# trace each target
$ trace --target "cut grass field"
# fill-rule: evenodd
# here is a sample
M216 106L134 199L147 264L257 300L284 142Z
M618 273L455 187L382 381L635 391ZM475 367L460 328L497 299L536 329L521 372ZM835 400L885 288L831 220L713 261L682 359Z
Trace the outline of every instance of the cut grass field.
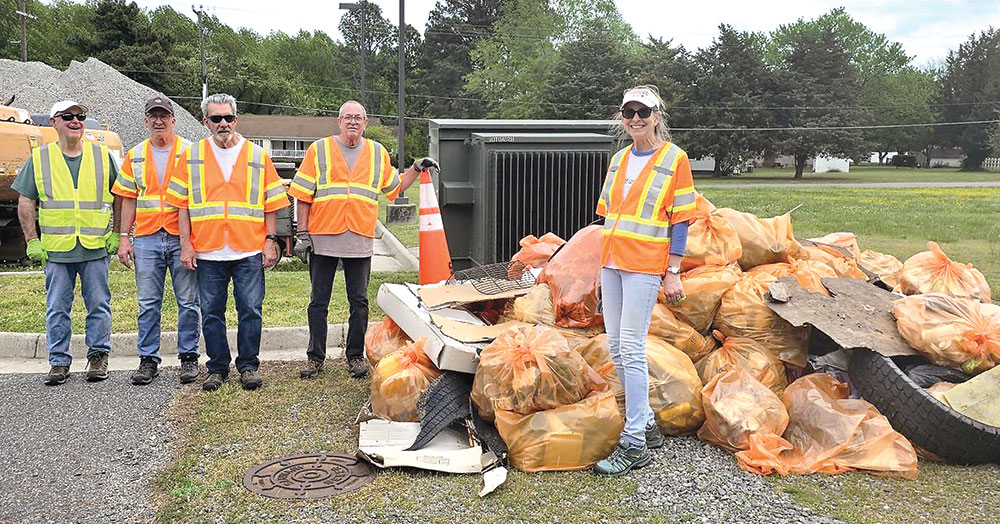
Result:
M390 224L386 223L386 209L390 203L384 198L379 198L379 219L394 236L406 247L414 247L418 246L418 225L416 221L411 224ZM409 199L410 203L419 206L419 179L405 191L405 196Z
M863 165L865 166L852 166L849 173L819 173L805 172L802 179L794 180L794 169L784 168L758 168L752 173L726 177L714 178L709 175L697 175L695 181L696 185L756 184L792 183L806 185L819 183L827 184L899 183L910 182L916 183L955 182L1000 182L1000 173L990 172L966 172L953 168L941 168L921 169Z

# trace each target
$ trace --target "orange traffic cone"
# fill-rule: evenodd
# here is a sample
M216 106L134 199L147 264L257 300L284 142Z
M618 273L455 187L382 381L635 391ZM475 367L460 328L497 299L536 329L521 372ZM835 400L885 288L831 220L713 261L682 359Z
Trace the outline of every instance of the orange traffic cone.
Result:
M421 285L435 283L449 279L452 275L452 268L451 259L436 195L434 191L429 171L424 169L420 174L419 210L419 280Z

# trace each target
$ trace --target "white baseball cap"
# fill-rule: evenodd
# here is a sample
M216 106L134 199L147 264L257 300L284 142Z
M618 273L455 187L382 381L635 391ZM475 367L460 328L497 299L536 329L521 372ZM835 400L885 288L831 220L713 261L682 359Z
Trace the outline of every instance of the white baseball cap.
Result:
M74 107L80 108L84 113L88 112L87 107L73 100L62 100L53 104L50 110L50 118L54 118L58 114L66 111Z
M629 90L624 93L623 99L620 107L623 108L628 102L637 102L649 108L658 109L659 105L659 101L657 96L651 89L643 87L638 87Z

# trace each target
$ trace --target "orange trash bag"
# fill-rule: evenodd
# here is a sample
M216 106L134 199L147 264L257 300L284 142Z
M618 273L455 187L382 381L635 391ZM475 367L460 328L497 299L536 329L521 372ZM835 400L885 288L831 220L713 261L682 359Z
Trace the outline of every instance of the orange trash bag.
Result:
M802 260L807 260L821 262L829 266L839 278L850 278L862 280L867 280L868 276L859 267L859 263L853 258L847 256L839 251L828 246L820 245L811 246L803 244L795 258Z
M617 444L625 423L616 405L612 391L592 392L577 403L529 414L497 409L495 423L499 434L508 447L508 457L514 467L524 472L584 470L609 455Z
M481 416L487 420L492 420L495 408L527 414L572 404L581 400L592 391L606 389L606 383L587 363L580 354L569 348L563 336L554 330L544 327L514 327L503 333L482 351L474 379L471 398Z
M748 271L747 274L767 273L777 278L788 276L793 276L802 287L811 293L816 293L831 296L830 292L822 285L821 278L838 278L836 272L827 264L811 260L800 260L792 259L788 262L768 264L758 266Z
M809 335L809 327L794 327L767 307L764 296L770 285L778 280L775 276L762 272L747 274L723 296L713 327L728 337L740 337L751 338L762 345L784 363L800 368L805 368Z
M849 391L847 385L824 373L815 373L801 378L790 385L785 391L783 401L788 412L789 422L783 437L765 436L750 438L750 449L736 454L738 463L742 468L755 473L767 474L771 472L799 474L818 473L834 474L858 470L880 475L916 479L918 472L917 455L912 445L904 436L893 430L887 419L872 405L864 400L847 398Z
M601 334L586 340L584 343L578 345L574 348L595 371L599 370L608 363L612 362L611 358L606 334Z
M962 298L973 298L987 303L991 302L991 290L982 273L970 264L964 264L952 261L935 242L927 242L928 251L918 253L905 261L900 276L900 288L903 294L910 295L933 293L943 293Z
M739 368L747 371L752 377L779 395L787 385L787 380L784 367L780 361L770 352L760 344L752 339L739 337L728 337L716 330L712 335L722 343L721 347L717 349L696 363L696 368L703 382L708 383L712 378L730 368Z
M794 236L790 214L785 214L777 217L762 219L750 213L746 213L729 208L719 208L713 214L725 218L736 231L739 237L742 249L742 253L738 261L742 269L747 270L759 265L777 262L786 262L789 257L796 256L800 247Z
M681 274L681 280L685 299L678 304L674 305L665 303L665 306L673 312L677 318L688 324L700 333L706 333L710 328L713 320L720 305L722 296L737 282L741 279L742 272L736 263L725 266L701 266ZM660 302L664 299L662 287L660 293Z
M900 274L903 268L903 263L895 257L891 255L880 253L870 250L864 250L859 257L858 263L861 267L879 276L883 282L895 289L900 286Z
M538 323L554 325L555 321L551 292L547 284L536 284L529 289L528 293L513 300L506 313L509 318L520 321L534 324Z
M850 232L834 232L818 238L814 238L808 239L816 242L833 245L844 248L848 250L853 258L857 259L861 251L855 234Z
M688 229L686 248L681 264L682 272L704 265L723 266L736 262L742 254L742 249L739 236L736 231L725 218L712 215L714 206L699 193L696 197L696 214Z
M603 226L593 225L579 230L556 255L551 258L539 276L536 282L548 284L551 291L554 308L555 323L561 327L580 328L600 325L604 319L599 311L600 262Z
M745 369L734 367L714 376L703 388L702 393L705 415L705 424L698 430L697 435L700 440L719 446L731 452L749 449L749 437L756 434L767 435L780 435L784 432L789 420L787 410L779 397L770 389L758 381Z
M398 350L407 343L412 341L391 318L386 317L382 323L369 327L366 332L364 340L365 351L365 355L369 363L373 368L378 365L379 361L387 355Z
M543 268L549 259L561 245L567 242L555 234L550 232L544 235L540 238L537 238L533 235L529 235L521 239L519 243L521 249L512 257L511 261L519 261L528 266L538 268Z
M682 435L694 432L704 422L704 413L701 396L702 383L694 366L684 354L669 344L654 337L646 337L646 348L649 379L649 404L654 413L657 424L663 433L670 435ZM625 412L625 394L623 386L612 363L601 370L601 374L607 381L615 393L618 406L623 416Z
M422 394L441 373L423 352L424 338L414 342L406 343L403 348L384 357L374 369L370 388L372 409L374 413L390 420L402 422L418 422L419 418L417 404Z
M893 302L892 313L896 319L898 332L911 346L921 352L933 363L940 366L958 368L969 374L976 374L992 368L1000 362L1000 306L981 303L972 299L957 298L941 293L922 294L898 299Z
M677 318L671 309L665 304L658 302L653 309L648 335L656 337L672 345L687 355L692 362L697 361L715 349L716 345L712 337L705 337L691 326Z

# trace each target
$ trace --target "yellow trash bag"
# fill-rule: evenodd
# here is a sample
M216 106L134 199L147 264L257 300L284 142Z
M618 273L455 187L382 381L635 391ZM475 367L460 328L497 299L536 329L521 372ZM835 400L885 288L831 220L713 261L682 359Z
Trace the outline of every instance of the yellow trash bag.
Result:
M951 260L935 242L927 242L928 251L914 255L905 261L900 276L900 287L903 294L910 295L933 293L943 293L957 297L976 299L987 303L991 302L991 290L982 273L970 264L963 264Z
M379 361L387 355L398 350L407 343L412 341L399 327L391 318L386 317L382 323L369 327L366 332L364 340L365 351L365 355L372 368L378 365Z
M729 208L718 208L713 215L724 217L736 231L739 237L742 249L742 253L738 261L742 269L747 270L759 265L777 262L785 262L790 257L797 256L800 246L794 237L790 214L786 214L772 218L762 219L750 213L746 213Z
M705 337L691 326L677 318L673 312L665 304L658 302L653 309L650 327L648 334L663 340L687 355L692 362L697 361L715 349L716 345L712 337Z
M855 234L850 232L834 232L818 238L814 238L808 239L817 242L837 246L847 249L851 254L852 258L857 259L861 251Z
M918 468L916 451L908 440L893 429L887 419L872 405L865 400L848 398L848 387L827 374L815 373L796 380L785 391L783 400L790 420L782 438L766 434L749 438L750 448L735 455L742 469L761 474L776 472L783 475L817 473L833 474L858 470L880 475L901 477L913 480L917 478Z
M742 249L739 236L736 231L725 218L712 215L713 205L699 193L696 198L696 214L688 229L686 248L680 268L685 271L704 265L723 266L736 262L742 254Z
M705 413L705 424L698 430L697 435L700 440L719 446L731 452L749 449L749 436L754 435L774 435L779 436L784 432L789 420L787 410L779 397L770 389L758 381L745 369L734 367L714 376L705 386L702 391L702 397Z
M528 293L513 300L505 313L508 318L528 323L537 324L537 323L555 325L555 320L551 292L547 284L536 284L529 289Z
M838 276L831 267L824 263L811 260L800 260L792 259L788 262L760 265L746 272L748 275L766 273L778 278L792 275L802 287L811 293L815 293L832 296L821 282L821 278L834 278Z
M681 274L681 280L685 299L676 305L670 304L665 304L675 315L679 319L688 324L700 333L707 333L718 310L723 295L727 291L741 279L742 272L736 263L725 266L701 266ZM664 299L662 287L660 293L660 301Z
M592 391L606 388L606 382L591 368L580 354L569 348L563 336L551 329L539 326L512 328L503 333L482 351L474 379L471 397L481 416L487 420L492 420L495 408L526 414L572 404L581 400Z
M528 414L499 409L496 412L495 424L501 437L508 447L508 457L514 467L524 472L584 470L609 455L617 444L625 423L615 403L614 395L611 391L591 392L581 401L564 406Z
M896 319L898 332L911 346L925 355L932 363L941 366L958 368L969 374L976 374L992 368L1000 362L1000 306L981 303L973 299L957 298L940 292L906 297L893 301L892 314Z
M723 296L713 327L729 337L744 337L753 339L762 345L784 363L800 368L805 368L809 335L809 327L794 327L767 307L764 296L770 285L778 280L768 273L760 273L747 274Z
M870 250L864 250L859 257L858 263L861 267L879 276L883 282L895 289L900 286L900 274L903 268L903 263L894 256L877 252Z
M374 369L370 388L372 409L374 413L390 420L402 422L419 422L417 404L422 394L441 373L423 352L424 338L415 342L406 343L403 348L384 357Z
M722 346L697 362L696 367L700 377L704 383L708 383L712 378L730 368L739 368L745 370L762 384L779 395L787 385L787 380L784 367L780 361L770 352L760 344L752 339L739 337L727 337L717 330L713 332L715 338L722 342Z
M646 348L649 378L649 404L654 413L657 424L663 433L670 435L682 435L694 432L704 422L704 412L702 407L701 394L702 383L694 366L684 354L669 344L654 337L646 337ZM615 394L619 409L624 417L625 407L625 391L613 365L602 367L600 374L607 380Z
M578 345L574 348L596 372L607 364L612 362L611 358L606 334L601 334L586 340L584 343Z

